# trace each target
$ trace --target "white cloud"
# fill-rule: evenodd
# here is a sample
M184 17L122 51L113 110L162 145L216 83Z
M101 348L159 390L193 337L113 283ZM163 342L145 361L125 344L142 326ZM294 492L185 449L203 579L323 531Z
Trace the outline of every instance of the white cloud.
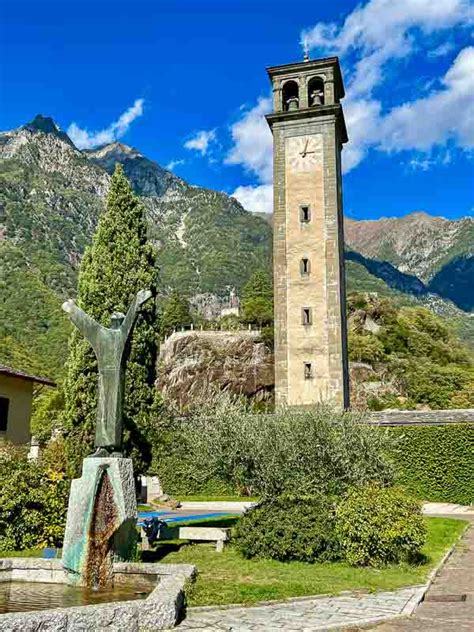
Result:
M260 97L256 105L249 110L244 110L243 116L231 126L233 145L225 160L225 164L235 165L240 163L246 171L256 175L261 182L268 183L272 181L272 135L264 116L272 109L270 98Z
M453 42L447 40L435 48L429 50L427 54L428 58L433 59L440 57L444 57L456 48Z
M445 147L452 144L468 151L473 146L474 124L474 108L470 107L469 100L474 92L474 49L470 47L461 50L443 77L431 79L425 87L427 95L397 104L397 79L410 80L400 70L397 62L420 52L432 57L443 57L452 51L453 31L474 23L474 6L471 0L369 0L353 10L341 24L320 22L313 27L302 32L301 38L318 56L341 55L343 70L354 69L346 75L346 97L343 104L349 139L343 150L343 169L345 173L358 166L371 148L384 152L414 151L410 164L411 168L428 169L435 164L447 164L452 157ZM264 117L272 108L270 98L260 98L254 107L244 111L240 119L230 127L233 144L225 160L225 164L238 164L257 178L255 186L238 186L233 195L249 210L268 212L271 208L270 185L272 181L272 137ZM446 32L451 40L434 46Z
M239 201L244 208L253 212L272 213L273 207L273 188L272 184L261 184L263 185L247 186L239 186L231 195Z
M216 139L216 130L204 130L197 132L194 136L184 143L184 146L186 149L198 151L203 157L207 154L211 143L213 143Z
M171 171L177 166L179 166L185 164L185 161L182 159L178 159L176 160L172 160L166 165L166 169L171 170Z
M428 171L431 167L433 165L433 161L431 159L427 158L421 158L413 157L409 162L409 166L414 170Z
M435 145L444 145L451 139L460 147L471 150L474 146L474 109L473 105L474 83L474 47L467 47L460 52L442 80L443 87L439 90L432 91L427 97L405 103L391 110L382 122L381 129L383 148L388 151L398 151L408 149L430 151Z
M356 57L355 71L349 85L349 93L367 95L383 80L383 69L386 63L394 59L408 56L413 50L419 31L422 37L437 32L447 31L458 25L466 25L474 20L474 7L470 0L370 0L362 6L357 7L345 20L341 27L334 23L317 23L313 28L303 31L302 38L312 48L328 54L336 54L343 57L353 53Z
M106 128L102 130L94 132L90 132L86 129L80 128L74 121L69 125L67 133L75 145L80 149L86 149L113 142L124 135L128 130L132 122L143 114L143 109L144 99L137 99L132 106L121 115L118 120L112 123Z
M272 135L264 116L267 113L271 111L271 98L260 97L255 106L250 109L243 109L243 115L230 128L233 144L224 161L227 165L241 165L246 172L256 176L259 183L255 185L237 187L232 194L248 211L271 213L273 208L272 174L273 166L272 157L273 153L272 144Z
M365 157L369 148L377 139L381 108L380 102L373 100L368 100L358 99L344 103L344 114L349 137L349 142L344 146L342 154L342 162L344 174L348 172L359 164Z
M461 51L444 77L431 83L431 90L426 97L406 102L391 108L381 100L374 98L373 93L383 85L390 66L392 85L396 85L394 61L424 49L428 56L445 56L453 47L450 41L431 49L432 36L447 31L452 32L453 27L463 27L474 22L474 6L469 0L370 0L349 14L342 24L320 22L310 29L303 31L301 39L320 54L339 54L342 58L344 68L355 68L348 78L344 109L350 142L345 147L343 154L343 168L346 173L356 167L365 157L370 147L389 152L408 150L430 152L436 147L452 140L462 148L471 148L472 116L469 112L466 92L472 89L472 61L469 47ZM425 168L437 162L433 159L425 161L415 156L414 165L422 164ZM386 94L393 98L394 93L388 88ZM456 81L458 74L462 79Z

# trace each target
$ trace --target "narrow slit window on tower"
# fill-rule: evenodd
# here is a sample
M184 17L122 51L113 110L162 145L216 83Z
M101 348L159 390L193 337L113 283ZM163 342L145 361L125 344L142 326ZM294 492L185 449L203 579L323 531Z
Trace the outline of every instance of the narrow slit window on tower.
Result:
M302 276L309 276L310 272L310 262L308 258L303 258L300 263L300 271Z
M310 222L311 218L311 209L309 205L301 205L300 208L300 219L301 223L306 223Z
M305 325L311 325L312 323L312 315L311 308L307 307L303 307L305 308L302 308L302 324Z
M307 362L305 362L304 365L304 379L311 379L312 377L312 367L311 363Z

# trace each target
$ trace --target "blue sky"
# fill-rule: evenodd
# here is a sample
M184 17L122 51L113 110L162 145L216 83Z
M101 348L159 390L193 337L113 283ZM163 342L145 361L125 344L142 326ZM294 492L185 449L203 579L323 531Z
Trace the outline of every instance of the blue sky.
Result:
M350 141L344 150L344 202L346 214L357 219L400 215L419 210L451 218L473 214L474 118L474 3L470 0L366 0L360 4L346 0L217 0L211 1L77 0L48 1L0 0L0 130L18 127L38 113L51 116L83 147L118 138L192 183L234 193L251 211L271 210L271 138L262 115L269 110L269 84L264 67L302 59L301 40L306 40L313 56L340 55L347 95L344 104Z

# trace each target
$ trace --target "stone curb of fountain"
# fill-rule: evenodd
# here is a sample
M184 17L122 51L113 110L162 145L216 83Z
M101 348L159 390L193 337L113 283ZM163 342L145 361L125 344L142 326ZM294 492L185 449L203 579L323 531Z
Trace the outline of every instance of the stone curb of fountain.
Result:
M379 595L397 595L408 591L412 593L403 605L398 613L393 612L374 615L359 619L349 617L346 622L331 623L327 620L315 625L311 625L311 631L344 630L355 626L361 629L370 627L374 625L407 617L413 614L418 606L422 601L438 573L450 557L466 532L470 525L468 523L457 539L429 575L427 581L423 584L400 589L391 593L373 593L366 596L370 598ZM331 601L335 607L345 599L357 596L364 598L362 594L349 591L344 591L336 596L328 595L308 596L279 601L268 601L259 603L249 608L261 608L263 612L267 608L287 605L291 607L300 605L304 607L305 601L310 605L320 602ZM200 615L212 614L221 611L232 611L236 612L246 610L240 603L235 605L191 607L187 610L193 619L193 614ZM186 618L179 628L191 630L196 629L202 630L211 628L206 628L201 625L194 626L192 620L187 623ZM212 629L219 630L238 630L238 627L219 627L219 623L213 620ZM243 629L261 630L268 629L259 627L258 617L253 628L248 628L244 625ZM284 628L274 628L279 630Z
M118 563L114 565L114 573L124 575L139 575L150 574L158 577L158 583L146 599L138 601L128 601L36 611L0 614L0 631L5 632L37 632L45 630L52 632L76 632L88 630L108 630L115 632L137 632L141 630L153 631L169 629L175 626L182 612L185 601L186 583L194 578L196 571L193 565ZM26 558L0 558L0 581L18 580L57 583L59 575L65 580L60 560L50 560Z

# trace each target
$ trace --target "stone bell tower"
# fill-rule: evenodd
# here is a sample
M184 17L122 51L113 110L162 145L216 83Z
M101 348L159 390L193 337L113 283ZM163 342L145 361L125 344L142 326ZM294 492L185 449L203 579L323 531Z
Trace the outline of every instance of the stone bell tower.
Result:
M349 407L349 390L346 329L341 170L341 146L348 140L340 99L345 95L339 63L336 57L310 61L306 56L303 62L267 68L273 89L273 112L267 116L274 143L274 247L275 337L275 379L276 405L304 406L330 400L342 407Z

